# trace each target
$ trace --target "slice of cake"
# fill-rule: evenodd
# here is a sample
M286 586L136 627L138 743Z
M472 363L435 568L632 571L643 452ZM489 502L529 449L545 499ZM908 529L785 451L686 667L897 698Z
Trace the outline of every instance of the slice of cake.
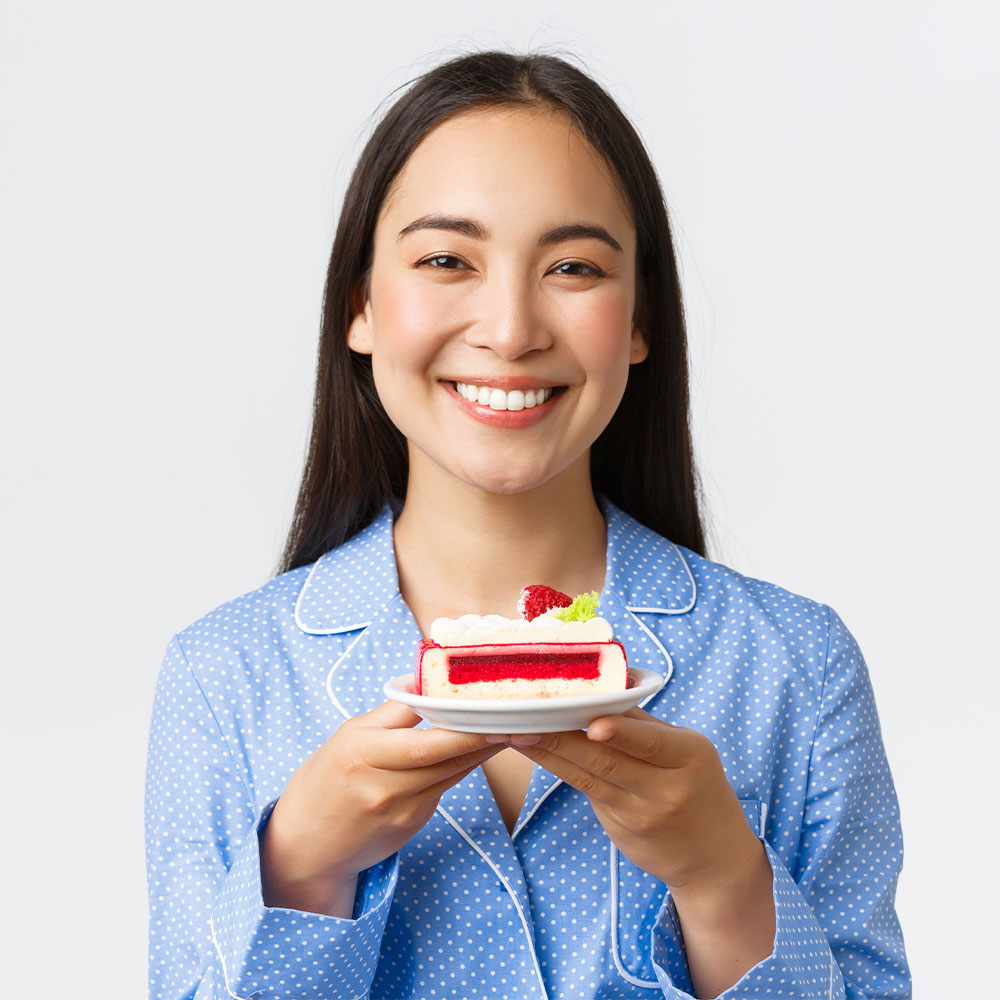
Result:
M466 615L457 619L439 618L432 623L430 637L420 641L417 658L416 693L427 696L483 699L554 698L623 690L627 687L627 663L623 645L614 640L610 623L596 615L598 596L596 591L573 598L547 587L533 586L522 589L519 605L522 618L510 619L497 615Z

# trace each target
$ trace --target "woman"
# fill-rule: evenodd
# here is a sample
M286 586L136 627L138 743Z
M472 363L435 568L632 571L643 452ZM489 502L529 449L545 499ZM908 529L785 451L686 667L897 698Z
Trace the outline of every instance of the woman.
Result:
M705 560L689 434L684 325L669 227L657 179L639 140L612 100L585 75L556 58L485 53L457 59L423 76L390 110L365 148L346 196L328 273L312 443L282 575L175 636L162 671L151 735L147 821L151 907L151 983L154 996L468 997L715 996L909 996L909 981L892 899L901 856L897 810L864 664L850 635L830 610ZM418 727L419 718L381 694L384 681L411 668L416 645L435 617L494 612L513 616L520 587L538 581L570 593L601 590L601 607L634 663L664 672L669 683L640 708L596 721L585 733L482 736Z

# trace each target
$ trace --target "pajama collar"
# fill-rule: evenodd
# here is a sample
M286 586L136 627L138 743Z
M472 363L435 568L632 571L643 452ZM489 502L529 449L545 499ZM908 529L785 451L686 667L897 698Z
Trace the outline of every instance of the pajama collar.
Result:
M346 718L372 710L384 701L383 685L391 678L414 671L420 630L400 594L393 545L393 512L387 505L369 526L315 563L299 595L295 610L295 622L302 631L314 635L357 633L353 642L331 667L326 685L333 703ZM683 553L676 545L635 521L607 500L601 500L607 523L607 569L598 612L610 622L616 637L624 644L630 665L656 670L669 680L674 668L669 655L641 619L650 615L684 615L694 608L697 598L696 585Z

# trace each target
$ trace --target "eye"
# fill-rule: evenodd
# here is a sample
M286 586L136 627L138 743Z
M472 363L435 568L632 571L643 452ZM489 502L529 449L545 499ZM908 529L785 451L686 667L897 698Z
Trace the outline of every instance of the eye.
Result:
M449 270L456 270L466 268L466 264L456 256L448 254L435 254L418 262L416 267L429 266L434 269Z
M590 276L603 277L604 273L601 269L593 265L578 261L567 261L557 265L552 269L552 273L556 274L572 276Z

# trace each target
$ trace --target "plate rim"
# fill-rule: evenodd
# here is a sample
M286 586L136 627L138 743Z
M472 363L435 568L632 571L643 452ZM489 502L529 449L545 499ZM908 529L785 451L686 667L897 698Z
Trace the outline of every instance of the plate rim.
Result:
M628 673L638 675L634 687L612 692L604 692L566 697L541 699L536 698L502 699L440 698L419 695L401 688L397 682L415 678L415 670L389 679L383 686L383 691L388 698L413 707L480 713L505 713L509 711L548 711L573 708L586 708L592 705L598 705L629 694L649 683L650 690L639 695L635 704L662 689L666 682L665 674L645 668L628 666ZM653 683L658 678L659 683Z

